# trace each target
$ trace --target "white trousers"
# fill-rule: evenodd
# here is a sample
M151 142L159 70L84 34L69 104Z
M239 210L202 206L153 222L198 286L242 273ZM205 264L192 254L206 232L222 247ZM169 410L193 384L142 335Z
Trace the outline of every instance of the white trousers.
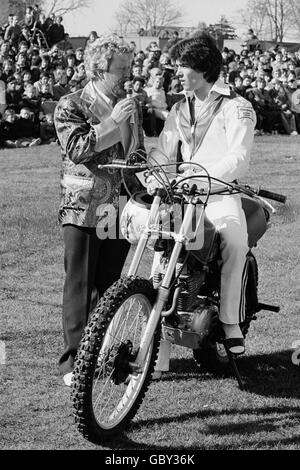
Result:
M222 258L221 275L220 312L219 316L222 323L229 324L236 324L244 320L245 316L245 288L247 280L246 263L246 255L249 250L248 245L248 238L246 218L242 207L240 195L232 195L228 196L212 196L209 201L206 211L206 215L213 223L219 232L221 240L221 254Z

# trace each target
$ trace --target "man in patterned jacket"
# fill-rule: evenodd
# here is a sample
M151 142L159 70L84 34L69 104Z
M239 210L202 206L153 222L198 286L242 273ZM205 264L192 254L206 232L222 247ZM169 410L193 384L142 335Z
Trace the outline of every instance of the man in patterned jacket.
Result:
M61 183L61 200L59 212L59 218L62 225L65 248L64 260L66 272L63 295L63 324L65 348L59 362L60 371L63 375L65 384L70 386L76 352L94 300L97 295L101 296L106 289L119 277L129 249L129 243L123 239L97 238L97 226L106 224L107 212L102 208L108 205L118 208L119 196L122 189L122 177L119 170L111 171L98 169L98 165L106 163L115 158L125 158L133 151L139 148L143 150L143 135L139 110L134 98L124 98L123 84L129 77L132 54L127 43L114 35L109 37L100 37L85 50L85 66L90 79L84 88L62 98L56 108L54 117L57 135L61 145L63 161ZM138 189L138 180L131 176L125 183L132 192Z

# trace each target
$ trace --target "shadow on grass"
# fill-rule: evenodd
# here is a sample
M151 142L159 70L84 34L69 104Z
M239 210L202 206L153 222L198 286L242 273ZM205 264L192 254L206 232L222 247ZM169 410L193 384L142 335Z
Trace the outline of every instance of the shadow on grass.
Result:
M300 399L300 366L295 366L292 362L292 356L293 350L285 350L266 354L259 354L251 356L246 355L241 357L236 361L241 375L246 386L246 391L267 397L290 398ZM232 370L224 367L224 372L220 372L219 374L205 373L199 369L192 358L190 359L171 359L170 364L170 372L161 378L165 381L182 380L189 378L196 378L207 381L207 380L228 377L234 377Z
M179 416L161 416L132 423L128 431L136 432L146 427L178 423L184 423L196 418L200 420L222 417L232 417L233 422L225 423L220 419L218 424L206 423L207 433L219 437L231 435L251 436L251 447L265 448L295 446L300 444L300 436L295 430L291 430L292 436L284 436L279 430L287 423L293 422L297 429L300 422L300 407L293 405L285 405L280 404L261 406L256 408L226 409L217 410L212 408L202 409L196 412L179 414ZM268 354L261 354L240 358L238 362L240 371L247 388L246 393L254 393L265 397L276 398L289 398L300 399L300 369L293 365L291 359L292 351L286 350ZM185 380L192 378L203 380L219 379L216 375L200 372L192 359L172 359L170 365L170 372L163 376L162 381ZM139 442L134 442L127 434L123 433L118 438L118 444L114 443L112 447L116 449L163 450L172 449L172 445L168 446L151 445ZM181 447L185 450L198 450L207 448L199 442L199 447ZM217 443L212 447L216 450L222 449L222 445ZM278 438L274 436L268 437L268 434L280 432ZM230 449L238 449L238 444L231 444ZM236 423L236 416L240 418Z
M254 448L266 449L297 445L300 444L300 433L291 429L290 436L282 435L282 427L289 422L293 421L297 425L300 421L300 411L298 406L279 406L267 406L254 408L234 409L223 409L217 410L210 408L202 409L196 412L188 413L184 413L178 416L163 416L145 420L141 420L136 423L132 423L126 433L134 432L157 425L171 425L175 423L183 424L195 418L200 421L214 418L218 424L206 423L205 435L212 435L219 438L236 435L236 443L226 444L218 443L210 444L210 449L219 450L224 450L225 445L227 450L241 449L238 437L240 435L244 439L249 437L249 447ZM107 447L116 449L163 450L168 450L173 449L172 444L168 446L161 446L154 444L148 444L132 440L128 434L123 433L118 436L118 440L110 444L106 443ZM185 446L179 447L176 444L176 449L193 450L203 450L208 448L206 444L201 444L201 439L198 446ZM232 418L233 422L222 423L225 417ZM273 436L267 437L272 433L277 433L278 437ZM235 422L238 415L239 423ZM249 420L249 415L254 417Z

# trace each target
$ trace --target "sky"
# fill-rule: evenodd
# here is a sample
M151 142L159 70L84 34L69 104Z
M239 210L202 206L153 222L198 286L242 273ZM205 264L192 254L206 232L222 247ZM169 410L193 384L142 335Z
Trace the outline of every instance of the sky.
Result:
M91 30L96 30L99 34L108 32L115 24L114 16L120 6L124 0L92 0L90 7L81 9L76 12L65 15L63 23L66 31L72 36L88 36ZM196 26L200 20L208 24L217 23L221 16L224 14L234 27L234 19L236 16L236 11L242 8L247 4L247 0L173 0L172 3L178 5L181 10L186 13L186 15L180 26ZM241 31L237 28L237 34ZM247 28L243 28L241 32Z

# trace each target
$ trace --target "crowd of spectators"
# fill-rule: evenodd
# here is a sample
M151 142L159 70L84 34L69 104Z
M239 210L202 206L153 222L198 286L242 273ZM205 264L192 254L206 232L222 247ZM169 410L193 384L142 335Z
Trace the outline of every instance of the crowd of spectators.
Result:
M84 47L74 49L64 28L62 17L53 15L47 16L37 8L28 6L22 22L14 14L9 15L7 23L0 31L0 147L22 147L58 143L53 120L53 115L56 104L63 95L76 91L84 87L87 81L84 63ZM226 47L222 49L223 67L220 78L236 92L252 103L257 115L256 135L279 133L293 135L300 133L300 51L290 52L284 47L277 46L264 52L256 36L249 29L249 36L238 53ZM131 76L124 86L126 92L135 96L142 110L144 131L147 136L158 136L172 106L183 97L181 84L176 74L176 67L170 58L169 49L181 38L175 31L168 39L163 49L159 47L158 41L151 41L144 50L137 50L134 40L130 43L134 56L131 69ZM98 38L97 31L91 31L86 43L90 44Z
M222 51L223 65L220 78L231 87L231 89L252 103L257 115L256 135L284 134L295 136L300 133L300 49L295 52L290 52L284 47L276 45L269 50L263 51L258 39L250 29L247 38L239 52L223 47ZM180 37L173 34L162 51L155 42L150 43L146 51L138 51L135 56L132 68L132 80L133 94L138 95L141 101L145 121L144 130L150 135L157 135L161 130L165 119L173 104L183 97L180 82L176 76L176 68L170 58L168 50ZM127 83L128 88L131 83Z
M53 114L57 101L64 95L82 88L87 83L85 69L83 62L84 52L84 47L74 49L63 26L63 18L52 14L48 17L37 8L28 6L24 17L20 22L16 15L10 14L7 19L7 23L0 30L0 147L20 147L35 146L44 143L57 143L57 138L53 121ZM93 35L97 37L96 33L92 31L89 40L93 40Z

